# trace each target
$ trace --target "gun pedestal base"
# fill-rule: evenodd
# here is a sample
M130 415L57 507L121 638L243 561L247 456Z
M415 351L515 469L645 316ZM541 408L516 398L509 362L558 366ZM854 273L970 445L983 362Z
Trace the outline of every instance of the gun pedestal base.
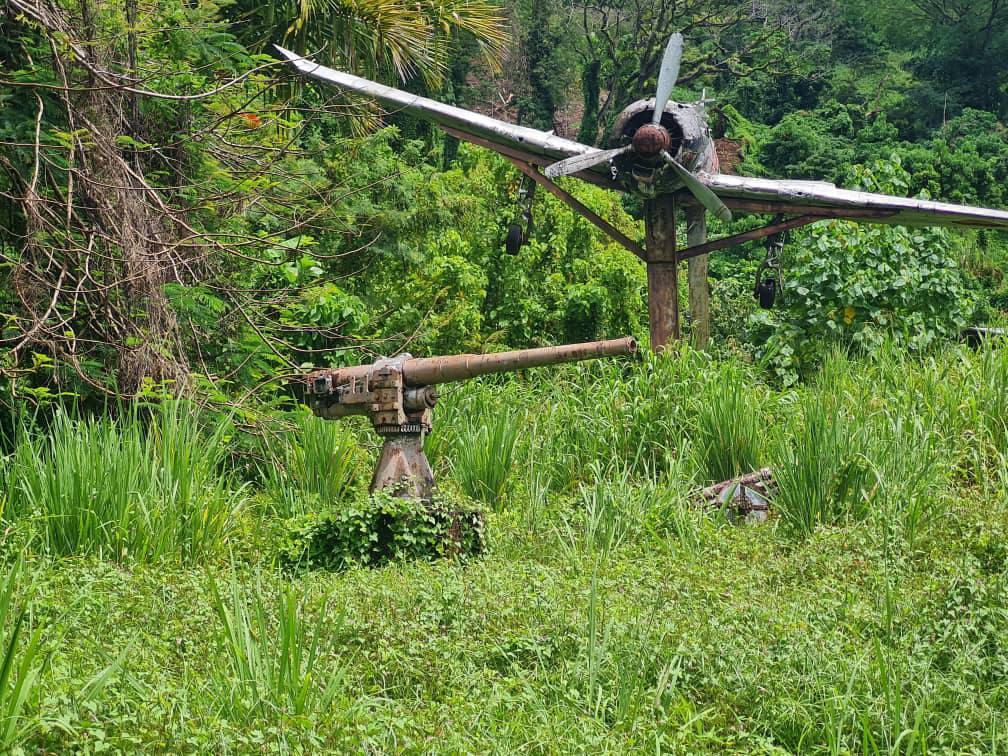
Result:
M374 492L386 489L395 489L396 494L403 497L427 500L432 498L434 483L433 472L423 449L423 438L421 433L393 433L384 435L384 441L371 484L370 490Z

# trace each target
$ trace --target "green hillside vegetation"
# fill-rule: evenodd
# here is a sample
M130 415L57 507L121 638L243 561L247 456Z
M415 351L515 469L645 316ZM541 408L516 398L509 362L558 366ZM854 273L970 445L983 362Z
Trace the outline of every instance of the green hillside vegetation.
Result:
M1008 354L1004 338L964 345L964 328L1008 326L1008 235L826 222L791 232L783 249L783 290L773 311L758 309L752 285L767 248L757 241L710 256L711 347L699 352L685 342L658 356L648 349L647 279L641 262L545 191L531 195L532 235L515 255L504 247L508 224L524 221L522 175L500 156L446 137L430 126L296 78L270 54L274 42L392 85L599 145L622 107L653 93L662 49L674 30L687 39L676 99L707 97L713 132L738 146L740 174L830 180L848 188L1008 207L1008 6L999 0L865 2L714 0L335 1L278 4L117 0L7 0L0 8L0 753L120 753L996 753L1008 750ZM489 352L625 336L641 341L639 357L539 369L444 386L425 445L440 486L433 505L368 492L379 440L363 417L328 423L309 414L301 376L310 369L372 362L377 355ZM697 503L699 488L767 466L776 482L769 522L754 526ZM566 178L561 184L630 238L644 238L641 201ZM711 237L752 229L770 217L710 220Z
M7 615L27 617L3 700L15 697L14 680L26 678L21 706L4 705L5 730L28 751L63 752L72 747L134 751L362 750L376 752L594 751L615 752L995 752L1005 747L1003 690L1008 669L1008 595L1005 591L1008 358L1002 350L962 351L918 360L888 344L876 360L855 360L836 352L801 389L774 390L745 366L685 350L668 359L529 372L518 379L474 382L444 398L436 458L443 494L460 501L468 490L486 510L486 551L476 559L406 561L373 568L347 563L335 571L277 569L292 524L330 499L334 470L347 485L339 509L371 507L356 485L368 478L376 448L367 429L292 417L252 457L222 460L178 518L218 523L186 531L168 517L204 466L178 466L177 443L199 432L208 464L228 433L202 427L182 408L113 423L60 419L47 440L23 440L13 459L37 455L46 472L8 462L3 470L5 544L27 552ZM693 487L764 463L780 471L773 524L741 527L690 502ZM128 488L115 471L133 467L136 444L154 446L149 466L135 470L131 508L90 529L79 518ZM485 431L501 421L513 428L513 451L499 487L474 452L501 443ZM81 491L71 482L85 456L110 472ZM291 481L282 494L270 493L276 473ZM329 454L317 453L317 434L329 435Z

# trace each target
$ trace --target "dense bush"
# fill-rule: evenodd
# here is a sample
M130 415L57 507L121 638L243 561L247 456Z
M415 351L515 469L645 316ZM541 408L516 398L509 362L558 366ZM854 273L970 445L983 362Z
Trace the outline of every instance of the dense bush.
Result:
M791 384L835 342L870 353L894 336L913 350L924 350L943 340L956 337L970 319L975 308L957 265L953 237L940 229L915 229L835 221L815 226L794 236L789 246L784 283L783 301L774 313L758 312L755 323L767 337L764 352L779 377ZM866 190L902 193L907 189L907 175L896 159L853 171L853 176Z
M483 549L483 517L479 510L467 504L436 497L433 502L425 502L380 492L328 511L312 512L294 519L288 525L288 533L280 550L281 563L288 568L342 570L357 566L380 566L393 561L479 555Z

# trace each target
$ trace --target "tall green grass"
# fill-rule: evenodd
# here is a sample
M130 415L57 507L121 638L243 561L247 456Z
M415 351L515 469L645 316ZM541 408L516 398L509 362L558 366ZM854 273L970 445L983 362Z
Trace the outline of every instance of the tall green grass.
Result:
M24 573L24 565L19 559L11 567L0 583L0 629L4 633L0 640L0 653L4 654L0 668L0 751L6 753L23 740L37 723L37 718L26 717L24 713L25 705L33 693L38 683L41 660L41 626L32 632L25 643L21 643L28 609L19 603L31 590L30 579Z
M876 479L867 455L868 440L865 428L844 410L825 406L821 397L814 397L806 406L800 425L775 466L776 491L772 503L786 529L797 534L808 534L821 525L836 525L866 517L875 494Z
M333 507L348 500L363 487L367 473L364 462L364 456L352 432L342 423L306 415L297 418L292 426L278 437L270 437L264 451L265 462L260 469L264 488L277 513L286 516L301 514L310 506Z
M584 553L605 555L618 548L641 527L651 503L645 491L634 486L625 473L615 472L596 460L591 466L593 480L581 486L577 495L575 516L565 524L566 534L565 540L572 556Z
M588 463L593 460L613 461L617 469L628 471L636 480L660 476L678 467L687 434L690 396L697 378L710 369L709 359L701 353L685 349L666 355L646 355L637 363L605 361L549 371L548 378L529 388L529 423L537 440L535 464L547 466L554 489L571 492L587 479Z
M692 447L696 464L703 478L709 482L723 481L760 468L763 464L767 442L773 431L761 408L766 401L764 391L733 365L729 364L715 369L712 378L699 386L693 397L695 412L692 422Z
M482 416L469 419L456 436L451 459L452 477L464 494L475 500L481 501L495 509L502 509L508 502L514 482L514 470L519 433L519 424L513 412L504 406Z
M204 429L196 412L185 404L165 403L146 421L134 413L120 419L76 419L60 411L44 436L22 429L13 452L1 471L7 499L2 516L6 525L31 528L35 543L53 555L92 554L118 561L199 560L222 552L236 528L236 517L243 503L243 486L233 486L224 470L231 424L224 419Z
M950 468L938 433L919 418L908 418L886 411L875 418L872 429L872 448L870 452L880 492L876 502L877 512L887 526L894 526L910 549L915 548L923 537L946 511L946 497L944 489L949 478Z
M340 617L330 615L325 604L316 613L308 613L306 596L289 586L282 587L274 600L266 599L261 580L256 580L250 590L243 587L236 578L230 578L223 593L215 580L210 581L211 601L219 622L217 638L225 659L225 665L214 667L213 674L220 712L225 716L243 721L280 714L303 716L324 717L342 691L341 665L333 652L332 642L333 632L341 623Z
M1008 348L1001 348L987 343L979 360L978 383L974 389L982 399L980 403L982 426L995 452L1000 455L1008 454Z

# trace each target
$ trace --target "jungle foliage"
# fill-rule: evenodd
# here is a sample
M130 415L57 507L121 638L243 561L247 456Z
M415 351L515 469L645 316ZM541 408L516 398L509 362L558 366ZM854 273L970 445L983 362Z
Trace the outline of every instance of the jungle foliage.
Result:
M714 127L742 145L741 171L861 184L864 175L896 193L999 205L1008 181L1008 133L1002 124L1004 72L994 61L1003 44L1000 5L986 0L949 7L906 1L881 9L862 3L671 3L600 6L537 0L499 7L485 4L266 6L120 2L58 4L58 0L9 0L3 16L0 158L5 353L0 381L11 413L21 401L83 400L92 410L119 396L203 395L222 403L251 394L279 403L297 400L284 378L308 365L346 364L370 353L480 351L645 332L644 278L638 262L549 195L533 193L531 238L514 257L503 251L506 226L523 220L521 179L507 163L476 148L463 148L404 118L376 131L376 114L364 105L293 81L269 62L267 41L277 39L306 52L331 25L347 31L324 54L339 65L428 93L442 86L445 99L498 112L504 100L519 120L600 142L620 107L651 89L666 32L681 28L689 38L678 97L715 92ZM867 345L898 332L916 349L954 335L961 325L1004 317L1003 238L861 229L842 225L794 235L782 311L773 317L757 316L746 288L762 251L754 247L720 255L713 262L717 346L742 355L778 354L775 371L790 382L823 354L828 341ZM578 197L633 238L642 234L637 204L579 184ZM934 63L965 50L984 62L985 84ZM920 28L950 28L939 44L901 27L900 18L913 18ZM920 290L924 249L927 271L944 271ZM874 259L867 289L854 281ZM940 115L926 89L943 92ZM504 15L513 27L506 52Z
M366 422L325 422L308 416L297 376L312 367L354 364L381 354L491 351L647 333L646 278L639 261L549 194L532 191L507 161L415 122L294 78L269 53L274 42L420 93L601 145L622 107L651 92L667 34L682 30L688 39L677 98L707 97L715 134L738 144L740 173L831 180L849 187L1003 207L1008 203L1008 5L1001 1L669 0L347 0L270 3L162 0L4 0L0 6L0 703L0 748L6 752L637 752L992 753L1006 750L1005 691L1008 684L1008 356L996 340L974 350L957 343L964 326L1008 323L1008 241L1003 234L825 223L787 237L776 309L758 310L752 282L766 251L760 242L711 256L712 348L496 377L444 389L426 447L442 489L435 507L365 492L378 447ZM764 465L775 469L774 515L764 528L739 527L696 504L697 488ZM643 237L639 202L573 180L563 186L630 237ZM524 222L528 204L532 234L515 255L505 251L507 225ZM711 234L744 231L769 219L739 218Z

